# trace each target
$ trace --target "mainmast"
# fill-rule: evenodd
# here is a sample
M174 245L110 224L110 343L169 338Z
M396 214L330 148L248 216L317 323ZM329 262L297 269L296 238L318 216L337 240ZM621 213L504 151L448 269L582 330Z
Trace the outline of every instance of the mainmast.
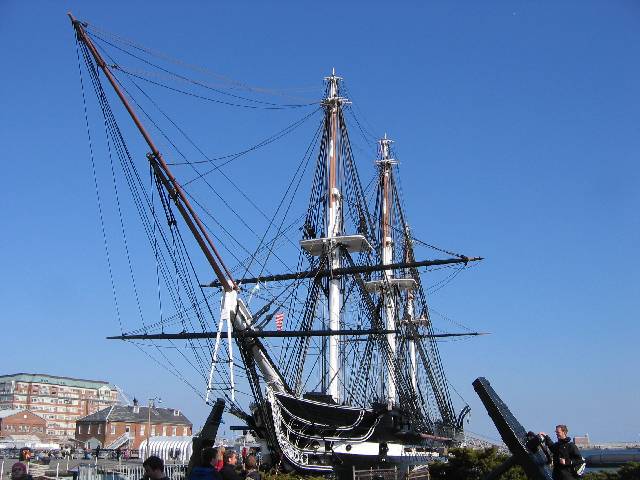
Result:
M325 214L324 222L325 234L324 238L310 238L300 242L302 248L312 256L325 256L329 272L341 271L341 260L344 252L351 253L371 250L371 246L363 235L344 235L343 214L343 197L340 187L341 179L344 174L344 160L340 155L345 146L343 142L348 141L343 138L344 122L342 114L342 105L349 103L347 99L340 96L339 90L341 77L336 76L334 68L331 75L325 78L327 85L327 95L322 103L325 110L326 166ZM326 382L327 392L336 402L340 402L340 386L342 382L340 371L340 335L332 335L329 339L328 365ZM341 288L341 276L330 274L328 282L328 330L338 332L341 328L342 293Z
M377 162L381 169L382 197L380 224L381 259L384 266L393 262L393 243L391 231L391 211L393 207L390 187L392 166L395 162L390 156L390 146L392 142L385 134L384 138L379 140L381 159ZM390 286L390 281L393 276L393 271L385 270L383 275L389 287L383 290L386 325L388 330L396 330L394 293ZM395 404L396 394L396 388L393 371L393 360L388 362L387 380L387 402L389 406ZM390 349L392 360L396 358L396 334L388 334L387 339Z
M337 184L338 164L338 111L344 100L338 96L338 83L342 78L335 76L335 68L330 76L325 79L329 85L329 93L323 104L330 114L330 130L328 167L327 204L327 236L329 240L329 264L331 269L336 269L340 267L340 253L336 248L335 239L342 234L341 201L341 194ZM330 336L329 341L328 384L328 393L339 403L339 336ZM329 314L329 330L340 330L340 315L341 305L340 278L330 278L329 283L328 308Z

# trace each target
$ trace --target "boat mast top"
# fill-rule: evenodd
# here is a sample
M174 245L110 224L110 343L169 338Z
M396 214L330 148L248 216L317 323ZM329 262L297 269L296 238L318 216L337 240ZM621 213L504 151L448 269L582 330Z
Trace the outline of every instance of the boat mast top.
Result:
M382 257L382 264L387 264L392 263L392 257L393 253L392 246L391 223L392 222L391 211L393 207L392 203L391 184L391 174L392 166L397 163L391 156L390 147L394 140L388 139L386 132L384 138L379 140L380 159L375 162L381 167L382 197L382 214L380 218L380 225Z
M348 103L348 99L344 98L339 95L339 87L342 77L336 76L334 67L331 75L324 78L328 85L328 96L323 100L322 104L329 116L329 145L327 197L327 237L332 238L340 236L342 232L341 217L341 194L338 187L339 167L339 148L338 144L339 130L339 111L344 104Z

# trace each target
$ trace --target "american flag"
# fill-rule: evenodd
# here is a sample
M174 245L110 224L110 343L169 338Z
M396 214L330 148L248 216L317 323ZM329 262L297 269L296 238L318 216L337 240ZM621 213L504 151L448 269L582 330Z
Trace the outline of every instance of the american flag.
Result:
M277 314L276 312L275 319L276 327L278 331L282 331L284 319L284 315L285 316L283 312L278 312Z

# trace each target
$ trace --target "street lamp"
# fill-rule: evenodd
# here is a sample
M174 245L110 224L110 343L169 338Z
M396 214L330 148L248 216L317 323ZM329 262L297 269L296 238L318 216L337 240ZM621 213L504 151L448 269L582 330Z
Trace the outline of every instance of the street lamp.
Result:
M148 399L148 418L147 429L146 448L146 452L147 458L150 454L149 446L151 431L151 408L155 407L156 403L162 403L161 397L154 397Z

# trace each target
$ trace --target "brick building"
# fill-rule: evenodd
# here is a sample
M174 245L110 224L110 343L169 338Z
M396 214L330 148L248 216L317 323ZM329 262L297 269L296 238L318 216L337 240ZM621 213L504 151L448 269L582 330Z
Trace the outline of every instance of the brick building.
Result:
M179 410L167 408L154 408L142 407L134 404L133 406L119 406L115 405L77 420L75 439L81 442L88 442L93 439L98 441L103 448L125 448L138 449L141 443L146 440L147 436L192 436L192 423Z
M107 382L101 381L80 379L42 374L18 373L11 375L0 375L0 408L28 410L45 419L46 423L46 436L52 438L63 440L69 438L73 438L76 430L76 420L115 404L118 398L118 393L115 387Z
M588 433L583 436L577 436L577 435L573 437L574 443L581 449L586 448L590 448L591 446L589 437Z
M0 412L0 438L4 438L12 436L34 435L43 441L46 437L46 432L47 428L45 419L26 410L14 409L2 409Z

